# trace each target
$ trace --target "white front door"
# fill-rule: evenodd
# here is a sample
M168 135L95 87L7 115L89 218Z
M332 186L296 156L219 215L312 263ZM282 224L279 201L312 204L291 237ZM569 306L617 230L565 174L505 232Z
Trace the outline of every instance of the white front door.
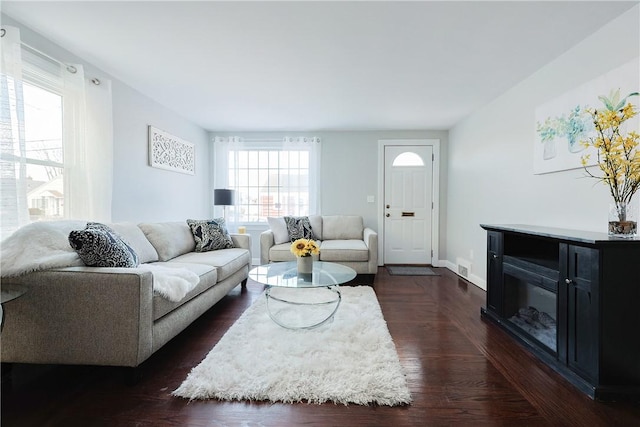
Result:
M385 146L384 153L384 264L432 264L432 195L433 165L432 160L433 146Z

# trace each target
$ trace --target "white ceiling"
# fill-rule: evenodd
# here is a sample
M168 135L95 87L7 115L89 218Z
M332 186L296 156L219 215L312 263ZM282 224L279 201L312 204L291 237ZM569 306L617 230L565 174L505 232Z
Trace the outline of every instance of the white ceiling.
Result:
M211 131L448 129L476 109L488 103L638 2L594 1L485 2L429 1L397 2L258 2L172 1L102 2L92 1L58 2L2 1L2 12L206 129Z

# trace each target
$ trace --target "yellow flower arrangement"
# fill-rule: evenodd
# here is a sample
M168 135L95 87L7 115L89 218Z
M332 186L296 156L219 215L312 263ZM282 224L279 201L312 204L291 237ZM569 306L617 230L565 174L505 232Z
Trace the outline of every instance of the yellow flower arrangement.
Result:
M599 97L604 103L606 108L601 110L593 109L589 110L595 129L595 135L582 142L585 147L595 147L597 155L597 163L603 175L596 175L587 168L590 157L588 154L581 157L582 164L588 176L599 180L608 185L618 213L619 221L626 221L626 206L640 187L640 135L633 130L624 135L620 125L638 114L633 104L625 102L628 97L638 95L638 93L632 93L620 101L619 91L611 93L609 97Z
M310 239L298 239L293 242L290 249L292 253L298 257L307 257L312 255L316 255L320 253L319 247L315 241Z

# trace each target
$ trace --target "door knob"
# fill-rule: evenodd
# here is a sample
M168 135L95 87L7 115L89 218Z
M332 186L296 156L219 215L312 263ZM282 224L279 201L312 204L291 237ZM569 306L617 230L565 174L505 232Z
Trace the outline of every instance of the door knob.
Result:
M573 284L573 281L572 280L567 278L566 280L565 278L565 282L568 286L569 285Z
M387 203L386 208L389 209L390 207L389 203L388 205Z
M388 213L387 212L386 217L390 217L390 214Z

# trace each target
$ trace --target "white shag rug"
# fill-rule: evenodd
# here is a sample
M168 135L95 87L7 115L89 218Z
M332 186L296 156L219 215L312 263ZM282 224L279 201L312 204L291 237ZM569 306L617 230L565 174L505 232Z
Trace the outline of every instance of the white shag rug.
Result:
M190 399L253 400L290 403L294 402L356 404L365 405L372 404L393 406L411 403L411 397L403 370L373 289L369 286L341 287L342 302L332 321L319 327L308 330L293 330L280 327L269 317L264 294L236 321L200 364L194 368L173 395ZM294 289L276 288L272 294L309 300L315 298L320 302L332 298L326 289ZM277 314L290 322L298 315L307 316L305 306L292 306ZM278 312L280 307L270 303L272 310Z

